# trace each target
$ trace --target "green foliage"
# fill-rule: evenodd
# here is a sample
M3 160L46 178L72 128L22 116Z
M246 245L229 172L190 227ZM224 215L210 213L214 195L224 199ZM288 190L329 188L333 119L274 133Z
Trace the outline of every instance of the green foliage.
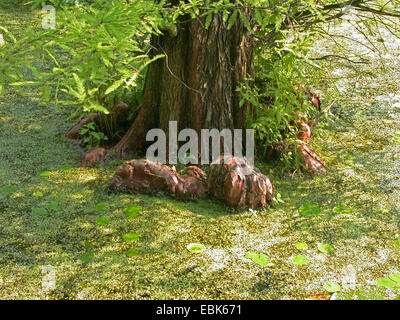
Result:
M0 195L5 195L3 196L9 195L15 192L16 191L16 187L9 185L4 185L6 186L1 186L0 189Z
M400 290L400 273L392 273L387 277L378 279L376 283L377 285L393 289L398 290Z
M46 171L39 173L39 176L42 177L47 177L51 176L51 172L49 171Z
M191 243L185 248L188 248L186 249L192 253L199 253L203 251L204 251L205 247L205 246L199 243Z
M302 215L307 216L315 216L319 214L320 214L321 210L316 204L309 203L304 203L299 209L299 211Z
M109 204L105 202L101 202L97 204L96 205L95 207L96 211L101 211L107 207L108 205Z
M140 206L128 206L124 208L124 211L127 218L134 218L138 217L139 214L142 209Z
M97 222L95 223L101 226L105 226L108 225L110 221L109 220L107 217L98 217L100 218L96 218L95 222Z
M295 244L295 247L300 250L304 250L308 249L308 245L306 243L302 242Z
M56 212L58 212L62 210L60 206L59 205L58 201L54 200L54 201L49 202L45 207L50 210Z
M44 102L54 101L58 104L74 106L73 116L84 112L99 112L108 113L115 105L117 101L127 96L137 96L136 91L141 91L145 71L148 64L162 57L162 55L150 55L148 40L151 35L161 33L158 27L163 21L163 2L158 3L151 0L126 2L121 0L112 1L99 0L95 1L76 1L73 5L66 1L51 1L46 3L57 7L57 29L39 30L31 28L25 31L26 36L17 40L5 29L1 29L6 35L6 42L0 53L0 87L3 88L8 79L14 87L37 85L43 88L42 95ZM30 69L33 80L27 80L21 70L21 65ZM47 67L39 72L36 61L45 61ZM40 7L43 1L31 1L33 7Z
M129 257L137 256L139 253L137 249L135 248L131 248L129 249L125 252L125 254L128 258Z
M333 250L333 246L329 245L331 244L325 243L320 243L318 246L318 250L323 253L329 255Z
M339 284L335 282L327 282L324 286L323 285L324 289L331 293L337 292L341 291L341 287L340 284Z
M262 266L270 265L271 263L267 255L261 253L251 252L244 257L251 260L253 261L253 262Z
M352 209L344 204L341 204L333 208L333 211L338 214L352 214Z
M79 132L80 136L83 137L83 144L89 149L91 149L95 147L99 147L103 142L108 140L108 139L107 135L98 129L97 128L95 122L90 122L81 128Z
M293 263L297 265L303 265L307 264L310 260L303 255L297 255L299 256L295 256L292 260Z
M135 241L139 239L139 235L135 233L128 233L124 235L123 236L124 241L129 242Z
M32 214L37 216L44 215L48 212L47 211L45 208L32 208Z

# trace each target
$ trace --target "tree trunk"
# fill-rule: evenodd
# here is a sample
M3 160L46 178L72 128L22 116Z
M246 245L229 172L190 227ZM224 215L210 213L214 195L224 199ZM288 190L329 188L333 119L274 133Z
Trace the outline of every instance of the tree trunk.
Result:
M115 148L118 154L126 152L142 152L148 144L146 137L147 132L153 128L159 128L168 134L169 121L177 121L179 130L186 128L192 128L200 135L200 129L244 129L246 125L246 114L249 110L247 105L239 107L240 95L236 90L245 77L253 74L253 51L247 32L239 18L231 29L227 31L227 25L220 14L214 14L209 29L204 29L205 17L178 24L178 33L175 37L167 34L153 38L151 43L154 48L152 54L165 54L165 58L156 61L149 66L144 88L143 102L137 117L128 131ZM251 14L247 10L245 15Z

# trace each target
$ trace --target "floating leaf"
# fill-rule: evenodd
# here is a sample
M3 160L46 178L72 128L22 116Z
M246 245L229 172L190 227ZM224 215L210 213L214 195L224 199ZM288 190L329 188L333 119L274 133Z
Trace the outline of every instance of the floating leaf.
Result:
M394 138L395 142L400 143L400 131L397 131L395 132L396 136Z
M100 211L104 209L104 208L108 206L108 203L104 202L101 202L97 204L96 205L95 207L96 211Z
M39 173L39 176L42 177L47 177L51 176L51 172L49 171L46 171Z
M41 191L37 191L33 193L33 196L36 197L43 197L44 195Z
M105 226L109 224L109 222L110 222L108 218L104 217L100 217L95 220L95 221L98 225Z
M307 259L304 255L299 255L295 257L292 260L293 263L298 265L302 265L306 264L311 260Z
M138 255L138 250L135 248L131 248L125 252L125 255L129 257L136 256Z
M316 204L309 203L304 203L299 209L299 211L302 215L307 216L315 216L319 214L320 214L321 210Z
M138 234L132 233L128 233L124 235L123 234L123 239L128 242L130 242L138 240L139 238Z
M80 260L84 263L89 263L94 257L94 253L92 252L88 252L84 254L79 257Z
M333 210L335 213L342 214L352 214L352 209L344 204L341 204L333 208Z
M389 278L379 278L376 283L377 285L389 288L397 288L397 283L391 279Z
M90 249L94 247L94 244L90 243L92 242L86 241L84 242L84 246L86 249Z
M328 282L322 287L326 290L331 293L338 292L342 289L341 288L340 284L339 284L335 282Z
M318 246L318 250L321 252L326 254L330 254L331 251L332 253L333 248L334 247L327 243L320 243Z
M5 185L5 186L0 187L0 194L3 195L9 195L15 192L16 190L17 189L13 186L9 185Z
M47 210L44 208L32 208L32 214L37 215L42 215L47 213Z
M261 254L254 252L249 252L245 257L245 258L250 259L254 262L262 266L264 266L269 264L272 262L268 259L267 255L261 253Z
M303 242L298 242L300 243L295 244L295 247L300 250L308 249L308 245L307 244Z
M400 273L393 273L389 275L389 278L395 282L396 282L399 287L400 285Z
M191 252L193 253L197 253L202 252L205 248L205 246L201 244L197 243L191 243L185 247Z
M49 203L45 206L48 209L55 211L61 211L61 208L59 206L57 201L53 201Z
M124 208L124 210L126 217L131 218L136 218L139 214L139 213L142 209L142 207L138 206L128 206Z

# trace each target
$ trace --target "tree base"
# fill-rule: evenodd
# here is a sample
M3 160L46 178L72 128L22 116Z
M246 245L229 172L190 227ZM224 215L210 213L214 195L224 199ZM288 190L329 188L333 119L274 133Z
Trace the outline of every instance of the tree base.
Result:
M128 161L118 167L109 188L113 190L129 191L133 193L152 193L156 191L166 192L176 196L182 201L187 198L197 198L203 196L208 192L214 198L222 201L229 206L237 208L254 208L266 206L273 198L274 189L272 184L268 177L262 174L256 169L251 168L243 158L232 157L227 161L222 161L222 159L211 165L208 180L204 171L196 166L187 167L184 176L177 173L175 169L165 165L144 159Z

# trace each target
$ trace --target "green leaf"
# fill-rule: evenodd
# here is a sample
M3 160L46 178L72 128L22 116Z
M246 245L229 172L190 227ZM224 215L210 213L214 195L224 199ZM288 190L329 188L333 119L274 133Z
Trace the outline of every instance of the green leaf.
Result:
M101 203L96 204L95 209L97 211L101 211L108 206L108 203L104 202L99 202Z
M35 197L42 197L45 195L40 191L35 191L32 195Z
M333 250L333 246L329 245L331 244L325 243L320 243L318 246L318 250L323 253L328 254Z
M86 97L86 93L84 85L84 81L75 73L72 73L73 77L77 86L77 93L78 93L76 97L81 100L82 100Z
M205 248L205 246L199 243L191 243L186 247L187 249L188 250L193 253L198 253L202 252Z
M237 18L238 11L236 10L235 10L230 17L228 21L227 29L230 30L234 24Z
M88 252L84 254L79 257L80 260L84 263L89 263L92 259L93 261L94 255L94 253L92 252Z
M59 205L57 201L53 201L49 203L45 206L45 207L50 210L56 211L60 211L62 210L59 206Z
M109 114L109 113L108 109L98 103L93 101L89 101L89 105L85 108L85 110L90 111L94 111L101 112L105 114Z
M292 260L293 263L298 265L302 265L306 264L311 260L307 259L304 255L299 255L295 257Z
M47 213L47 210L44 208L32 208L32 214L35 215L43 215Z
M239 11L241 20L244 26L245 26L248 31L251 31L251 27L248 19L244 13L242 12L244 11Z
M9 195L15 192L16 190L17 189L13 186L9 185L5 185L5 186L0 187L0 194L5 195Z
M320 214L321 210L316 204L309 203L304 203L299 209L299 211L302 215L307 216L315 216L319 214Z
M271 262L268 257L267 255L260 253L260 254L255 252L251 252L247 254L246 254L245 258L249 259L258 264L262 266L264 266L270 264Z
M389 275L389 278L395 282L396 282L399 287L400 285L400 273L393 273Z
M295 247L300 250L308 249L308 245L306 243L302 242L295 244Z
M376 283L377 285L389 288L395 288L397 287L397 283L391 279L389 278L379 278Z
M39 176L42 177L47 177L51 176L51 172L49 171L46 171L39 173Z
M340 204L340 205L333 208L333 210L335 213L342 214L352 214L352 209L348 207L344 204Z
M205 23L205 29L208 29L211 24L213 16L213 14L211 13L207 15Z
M139 214L139 213L142 209L142 207L138 206L128 206L124 208L124 210L126 217L131 218L136 218Z
M135 248L131 248L125 252L125 255L129 257L136 256L138 255L138 250Z
M87 249L92 249L94 246L94 244L88 241L85 241L84 243L84 247Z
M139 239L139 235L134 233L128 233L124 235L123 236L124 241L129 242L135 241Z
M62 166L60 169L61 171L66 172L71 170L73 168L69 166Z
M322 287L326 290L331 293L337 292L341 291L341 288L340 284L339 284L335 282L328 282Z
M95 221L98 225L103 226L104 226L108 225L110 221L109 220L108 218L104 217L100 217L95 220Z
M125 80L121 79L117 81L116 81L110 86L109 86L105 92L105 95L107 95L119 88L123 83L124 81Z

